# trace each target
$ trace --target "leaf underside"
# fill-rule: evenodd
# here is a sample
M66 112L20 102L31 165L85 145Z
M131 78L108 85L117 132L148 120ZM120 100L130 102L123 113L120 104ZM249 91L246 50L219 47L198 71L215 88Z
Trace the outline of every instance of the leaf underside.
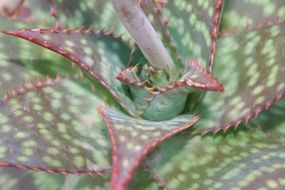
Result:
M119 189L117 190L125 189L131 178L135 170L146 155L149 152L153 149L159 144L170 137L188 128L192 125L198 121L198 118L192 117L190 115L180 116L171 120L159 122L135 119L124 114L111 109L101 108L100 111L108 128L109 133L112 143L112 172L111 189Z

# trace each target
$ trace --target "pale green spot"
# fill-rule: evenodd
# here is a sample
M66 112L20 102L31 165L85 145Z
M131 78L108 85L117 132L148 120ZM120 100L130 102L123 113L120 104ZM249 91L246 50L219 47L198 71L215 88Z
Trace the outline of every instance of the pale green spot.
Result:
M267 180L269 181L266 181L267 186L272 189L277 189L278 187L278 183L276 181L272 180Z
M127 146L126 146L129 150L133 150L134 148L134 144L132 143L127 143Z
M70 146L69 151L70 153L74 154L78 154L80 152L77 148L71 147Z
M66 127L67 126L63 123L58 123L57 125L58 131L62 133L66 133L67 132Z
M63 134L62 137L67 140L71 140L73 138L71 136L67 134Z
M119 140L122 142L125 142L126 141L126 137L124 136L119 136Z
M19 117L23 115L23 112L19 110L17 110L13 112L13 115L17 117Z
M33 104L33 108L37 111L39 111L43 110L43 107L41 105L37 104L35 104L34 106Z
M47 121L51 122L54 118L54 117L51 113L47 112L46 111L43 115L44 119Z
M36 142L32 140L28 140L22 143L24 144L21 144L25 147L31 147L36 146Z
M1 132L4 133L10 132L12 128L12 126L6 124L1 127Z
M149 137L146 135L141 135L141 139L143 140L147 140Z
M18 160L19 160L19 161L24 163L29 161L29 158L25 156L20 156L16 159Z
M69 114L65 113L62 113L61 116L61 118L68 121L72 119L72 118Z
M28 133L19 131L19 132L16 133L15 137L18 138L25 138L29 136Z
M8 122L8 118L4 115L0 113L0 124L4 124Z
M23 150L23 154L26 156L30 156L33 155L33 150L28 148L24 148Z
M50 146L47 150L48 153L54 155L58 155L60 152L57 148L51 147Z
M33 121L33 117L27 115L23 117L23 121L29 123Z
M8 81L12 80L12 77L10 73L1 73L2 75L0 76L2 76L4 80Z
M79 156L76 156L74 159L74 163L77 168L80 168L84 166L85 164L85 159L84 161L83 157Z

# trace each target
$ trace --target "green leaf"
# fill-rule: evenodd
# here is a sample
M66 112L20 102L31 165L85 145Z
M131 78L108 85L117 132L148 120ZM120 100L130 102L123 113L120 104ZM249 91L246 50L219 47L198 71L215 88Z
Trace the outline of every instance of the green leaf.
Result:
M236 1L232 0L226 0L224 5L223 14L221 22L221 29L220 27L221 34L232 34L242 32L248 30L253 30L257 27L263 26L267 24L272 24L276 22L282 21L285 17L285 8L284 1L282 0L267 1L245 0Z
M37 190L33 182L33 177L30 173L23 171L18 170L20 169L10 168L1 168L0 171L0 175L1 177L0 182L0 186L2 190Z
M47 30L36 29L32 30L21 30L3 31L7 34L23 38L60 54L74 62L80 67L85 70L98 80L102 85L106 87L117 100L123 108L133 115L137 115L134 104L127 95L127 91L123 85L116 78L123 67L127 64L130 53L128 46L124 43L120 37L114 37L112 33L107 34L102 31L84 30L72 31L68 29L64 30Z
M201 91L223 91L223 87L218 82L208 71L201 66L194 60L190 60L185 72L179 81L173 82L165 85L164 78L166 78L163 73L160 73L160 71L151 71L153 68L144 67L140 70L138 65L134 67L129 67L126 69L122 69L117 78L119 80L129 85L130 95L135 103L139 114L145 119L153 120L158 121L165 120L173 118L182 113L185 109L185 104L186 104L188 95L195 90ZM136 75L145 75L144 77L140 77ZM140 73L137 71L141 70ZM139 78L143 78L142 80ZM162 86L155 86L160 85Z
M284 96L285 92L284 73L285 75L285 65L283 53L285 24L281 24L265 27L254 31L246 32L230 37L220 38L218 42L216 58L216 67L214 72L218 77L219 81L224 85L224 94L219 94L207 93L202 102L195 111L201 114L200 130L205 132L210 131L216 132L220 130L226 130L231 126L236 126L241 122L246 122L257 115L263 110L267 109L275 102Z
M250 125L254 126L258 126L266 133L267 133L269 138L275 141L280 143L284 143L285 141L285 120L284 115L285 117L284 108L285 104L285 100L284 98L274 105L268 110L261 113L257 118L250 122Z
M50 16L50 6L47 0L25 0L23 3L14 14L10 17L1 17L0 15L0 24L1 24L0 28L3 29L11 29L28 28L37 26L38 27L50 27L54 25L55 21L55 19Z
M50 51L44 49L25 41L5 35L0 34L0 91L1 91L0 95L1 99L4 90L8 90L18 86L19 84L28 82L28 80L34 79L39 76L46 76L48 75L54 77L58 74L62 76L72 75L75 74L76 70L72 68L71 64L66 64L67 60L61 57Z
M81 26L86 28L91 27L98 28L104 28L108 31L114 31L118 35L126 32L124 28L120 22L114 10L110 1L100 0L79 0L81 1L75 0L51 0L55 6L56 13L59 20L63 27L79 28Z
M11 166L26 169L46 171L52 173L72 173L76 174L87 173L91 174L95 172L105 171L109 169L109 146L105 129L99 116L96 111L97 105L107 105L112 106L112 100L100 93L99 89L96 90L96 96L91 89L90 84L82 81L56 78L56 80L48 79L45 81L36 81L27 86L23 86L9 94L7 94L1 102L0 109L0 146L1 151L0 160L1 166Z
M177 51L176 46L168 29L168 23L166 19L164 19L160 9L161 8L159 4L154 0L142 0L141 2L140 0L140 5L143 10L157 32L164 44L164 45L170 53L171 56L177 66L181 66L181 63L183 66L182 59L178 54Z
M61 187L61 189L66 190L93 190L110 189L110 176L108 175L104 175L104 178L103 178L99 176L90 176L83 175L79 176L66 176L65 179L64 183ZM134 180L132 181L127 189L131 190L136 189L153 190L157 190L161 189L158 185L154 179L151 179L148 173L144 171L142 167L141 167L137 170L139 170L134 177ZM60 189L59 188L59 186L58 189L54 189L56 190Z
M1 175L0 184L1 190L59 190L63 184L64 182L65 177L62 175L55 175L44 173L38 173L40 172L35 173L22 170L14 168L1 168L0 171L0 177Z
M153 175L159 176L161 181L170 189L190 189L217 190L240 189L240 190L266 188L277 189L283 189L285 186L284 182L285 162L285 152L283 146L269 140L263 132L255 130L243 130L245 129L234 132L232 131L225 135L219 134L214 136L210 135L202 137L200 136L192 136L186 134L175 137L163 144L156 150L146 162Z
M188 128L194 124L198 121L198 117L193 117L189 115L183 115L178 117L171 120L157 122L153 121L149 121L140 119L135 119L122 113L118 112L114 110L110 109L101 108L99 111L103 117L108 129L112 143L112 176L110 188L113 189L121 190L126 188L135 170L139 165L142 160L148 153L162 142L172 136Z
M167 1L166 5L162 9L162 14L169 22L169 30L177 48L178 53L184 58L184 63L187 63L187 61L190 57L196 60L200 63L204 65L208 64L213 65L213 57L215 50L215 46L217 35L219 23L219 19L222 7L222 1L218 0L213 1L203 0L198 1L180 0L175 1Z

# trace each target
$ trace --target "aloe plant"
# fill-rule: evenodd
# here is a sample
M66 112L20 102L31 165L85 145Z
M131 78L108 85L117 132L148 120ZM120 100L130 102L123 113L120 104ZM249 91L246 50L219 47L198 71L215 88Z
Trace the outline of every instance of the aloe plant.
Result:
M0 103L0 156L1 174L0 187L6 189L87 189L203 189L285 189L284 117L285 69L283 52L284 46L284 28L285 4L282 0L268 1L242 0L177 0L173 1L153 0L46 0L28 0L24 1L4 1L0 5L1 25L0 88L4 91Z

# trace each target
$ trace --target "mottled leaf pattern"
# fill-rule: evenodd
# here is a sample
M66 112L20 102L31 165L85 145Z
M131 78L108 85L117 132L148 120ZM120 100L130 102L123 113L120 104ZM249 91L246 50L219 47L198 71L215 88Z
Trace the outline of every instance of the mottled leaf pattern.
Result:
M285 155L285 150L283 146L269 140L266 135L260 131L252 130L242 130L224 135L219 134L214 136L210 135L202 137L198 136L192 137L186 134L182 136L175 137L164 144L152 154L151 159L147 161L147 164L155 175L159 176L162 182L170 189L187 189L220 190L237 189L244 190L264 188L269 189L284 189Z
M226 0L224 6L223 14L221 22L221 26L220 30L222 33L229 34L237 32L241 32L246 29L253 30L257 27L263 26L267 23L277 22L285 19L285 6L283 0L277 0L271 1L267 0L263 1L249 0L242 0L238 1L232 0Z
M201 114L202 121L201 125L201 130L210 131L226 130L230 126L236 126L241 122L245 122L256 115L261 111L268 108L271 104L280 99L285 94L285 85L284 81L285 65L282 49L285 41L284 37L285 25L280 23L280 25L268 26L262 29L245 33L232 37L228 37L219 39L217 48L215 73L221 73L218 77L219 81L224 85L224 93L220 95L211 93L207 93L202 103L196 111Z
M40 30L37 29L33 30L5 31L5 33L23 38L37 44L56 52L66 57L77 64L83 69L90 73L94 77L100 81L111 93L128 112L135 115L135 109L134 105L126 94L125 90L121 83L116 78L122 68L127 64L130 51L128 51L128 46L122 42L122 39L118 37L116 38L111 34L106 34L101 31L95 32L92 30L86 30L70 31L69 29L63 30Z
M1 155L0 162L1 166L13 166L24 169L43 170L52 173L58 172L63 173L80 173L85 172L90 173L108 169L109 165L108 152L109 148L109 144L106 137L106 133L102 127L102 123L96 111L96 106L101 105L105 105L109 100L105 98L100 99L89 92L86 84L66 79L61 79L53 80L49 79L46 81L39 81L27 87L20 87L18 91L6 96L2 101L0 109L0 129L1 133L0 138ZM99 91L97 93L99 97Z
M89 27L114 29L116 34L125 32L112 7L111 1L97 0L27 0L11 18L0 18L0 29L13 36L20 37L54 51L62 57L24 41L0 35L0 90L4 90L4 94L0 96L0 166L17 166L18 170L7 168L1 170L0 190L46 190L143 189L215 189L222 190L285 189L285 155L284 144L285 140L284 99L271 107L285 95L285 85L284 81L285 67L283 54L285 5L283 0L242 0L238 1L230 0L174 0L137 0L149 18L175 63L180 66L179 80L169 81L168 75L162 71L156 71L147 66L147 61L138 48L128 48L133 42L124 40L102 30L84 29ZM61 176L57 175L24 173L19 169L66 174L101 174L93 176ZM223 91L222 83L225 91L221 94L208 92L204 94L192 93L193 89ZM176 135L196 123L198 119L188 113L200 115L201 121L191 131ZM79 67L82 73L89 80L73 77ZM165 143L147 158L146 155L160 143ZM65 57L80 66L73 70ZM215 63L214 72L221 84L211 75L214 59ZM239 124L250 120L247 126L254 129L245 129ZM125 114L115 102L114 98L130 115ZM144 158L144 165L134 172ZM222 23L219 30L219 23L223 7ZM49 29L20 29L41 27ZM68 77L56 77L58 73ZM26 81L34 77L33 83ZM138 69L131 69L139 63ZM206 70L200 64L209 66ZM228 130L232 125L236 128ZM67 27L80 29L74 30ZM218 133L222 129L224 133Z
M1 95L0 93L0 98L4 97L3 96L4 89L8 89L12 87L10 86L15 86L19 84L24 81L26 81L33 78L33 76L37 76L35 72L28 72L27 69L10 61L5 60L1 60L0 63L0 88L2 91ZM19 75L14 76L14 73L19 73Z
M154 0L142 0L141 2L140 0L140 5L144 12L151 22L154 27L160 38L164 43L164 45L168 50L172 58L177 66L181 66L181 63L183 66L182 59L177 53L177 51L176 46L168 29L168 23L166 19L164 19L162 15L160 10L161 6Z
M0 184L1 190L58 190L63 186L64 180L66 177L62 175L53 175L45 173L34 173L14 168L1 168L0 171L1 178L0 180Z
M32 176L30 173L23 171L19 171L18 169L12 168L1 168L0 171L0 175L1 177L0 182L0 186L2 190L37 190L33 182L34 181Z
M148 121L139 119L135 119L128 116L122 113L109 109L101 108L100 111L108 128L108 129L112 143L112 151L113 149L112 158L112 172L111 189L121 190L126 188L135 169L137 168L141 161L146 155L149 152L159 144L170 137L188 128L192 125L198 121L198 118L192 117L188 115L186 116L181 116L168 121L158 122Z
M126 32L119 21L110 1L102 0L79 0L81 1L75 0L50 0L54 5L57 16L62 26L65 27L78 28L82 26L87 28L91 27L100 28L104 28L109 31L113 31L117 34L125 33Z
M4 91L5 90L10 90L15 87L17 87L22 83L28 83L29 80L34 79L39 76L46 76L48 75L54 77L58 74L62 76L71 75L75 74L76 69L72 69L71 64L66 64L67 61L62 58L54 53L50 51L40 48L28 42L0 34L0 91L1 91L0 95L1 99ZM56 62L60 60L60 62ZM14 74L17 73L17 75Z
M165 18L169 20L169 30L171 35L174 40L178 52L184 59L185 64L190 57L196 60L204 65L208 64L210 56L214 53L214 47L211 48L213 41L214 42L217 35L217 28L219 21L219 16L214 17L217 11L218 16L222 6L222 1L218 0L209 1L207 0L193 1L195 0L177 0L173 1L167 1L166 5L161 10Z
M19 28L36 27L34 26L41 27L50 27L54 26L55 21L54 19L50 17L50 6L47 0L25 0L23 3L14 14L9 17L1 17L0 15L0 21L1 25L0 28L5 29L15 29Z
M269 138L277 142L284 144L285 142L285 114L284 112L285 100L284 98L276 104L272 106L269 110L265 111L262 113L255 119L249 123L250 125L259 127L266 133L267 133Z

